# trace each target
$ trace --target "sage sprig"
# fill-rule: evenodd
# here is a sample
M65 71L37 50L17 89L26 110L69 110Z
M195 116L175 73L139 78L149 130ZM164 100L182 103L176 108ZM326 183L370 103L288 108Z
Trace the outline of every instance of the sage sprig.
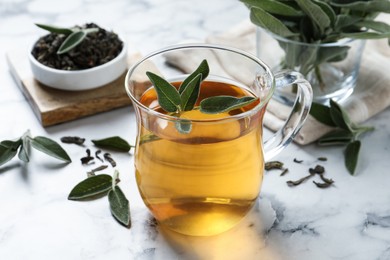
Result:
M310 72L313 72L318 81L319 87L324 88L323 76L321 74L320 65L329 62L338 62L344 60L347 56L349 50L349 46L337 46L320 48L318 44L329 43L333 43L345 38L358 39L373 39L388 38L390 43L390 26L386 23L373 20L381 13L390 13L390 1L386 0L345 1L335 0L298 0L294 1L278 0L241 0L250 10L250 18L252 23L280 37L290 40L290 42L276 39L285 53L285 57L281 64L282 68L288 68L293 69L298 67L300 72L307 77ZM311 48L306 45L296 44L295 42L313 44Z
M335 145L339 145L346 146L345 153L345 160L344 158L345 165L351 175L354 175L357 167L361 143L358 139L364 133L375 130L374 128L369 126L363 126L355 124L349 117L348 114L337 102L330 100L330 107L317 103L313 103L311 109L310 113L315 119L324 124L335 127L335 129L322 137L317 141L318 145L324 146Z
M15 140L4 140L0 142L0 166L11 160L18 152L18 158L22 161L28 163L30 160L30 153L31 147L44 153L50 156L66 162L72 162L69 156L66 152L58 143L53 140L43 136L32 137L29 130L28 130L19 138Z
M148 71L146 73L153 85L157 93L157 97L160 107L170 114L179 117L179 119L183 111L190 111L194 109L199 109L203 113L213 114L225 112L243 107L252 103L259 99L254 97L249 97L238 98L231 96L225 96L225 95L209 97L202 100L199 107L194 107L199 97L201 83L209 74L209 68L207 60L203 60L195 71L190 74L181 84L178 89L169 82L160 76ZM191 130L191 121L187 119L180 119L174 124L180 133L188 134Z
M110 207L111 212L114 218L119 222L125 226L129 228L131 224L130 213L130 209L129 202L125 196L123 192L117 184L119 183L119 173L116 169L112 177L107 174L92 175L88 174L89 177L79 183L73 188L68 196L68 200L74 200L78 201L83 200L94 199L99 198L103 196L108 195L108 199Z
M57 52L58 55L63 54L68 52L74 48L82 42L89 33L91 33L98 32L99 28L82 28L78 27L66 28L49 25L42 24L36 23L36 27L37 26L52 33L60 34L64 34L66 37L62 44L60 46Z

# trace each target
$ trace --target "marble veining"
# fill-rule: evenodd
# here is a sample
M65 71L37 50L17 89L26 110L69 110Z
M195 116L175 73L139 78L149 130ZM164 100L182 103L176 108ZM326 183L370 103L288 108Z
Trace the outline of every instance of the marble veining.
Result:
M155 259L204 259L208 260L243 259L322 259L385 260L390 259L390 152L390 108L369 120L365 124L375 126L377 130L366 135L362 141L361 157L356 177L350 176L344 166L342 149L338 147L319 148L316 144L303 147L292 144L275 158L284 162L289 171L284 177L277 171L266 172L260 197L256 206L245 219L229 232L213 237L187 237L162 229L149 214L138 193L134 176L132 152L128 155L114 153L121 176L120 186L130 200L132 225L131 229L125 229L114 221L109 211L107 198L86 202L67 201L67 196L74 185L84 179L89 168L79 164L78 159L84 155L86 147L92 147L91 142L82 148L72 145L65 146L74 162L69 165L62 164L38 152L33 152L31 163L24 164L15 159L0 168L0 259L122 259L150 260ZM43 32L34 26L34 22L62 25L71 25L92 21L124 33L128 40L144 54L162 47L190 39L199 40L210 34L221 32L248 18L248 11L242 3L233 0L195 1L161 0L122 0L108 1L76 0L60 1L38 0L0 0L0 87L0 140L19 137L29 128L33 135L45 135L56 140L65 135L79 135L90 139L119 135L133 143L136 131L134 111L128 107L43 129L10 75L4 56L8 50L19 49L24 52ZM310 180L297 187L288 187L285 181L298 179L308 174L308 169L318 164L325 165L326 177L334 179L336 184L327 189L318 189ZM322 163L316 158L325 156L329 159ZM293 162L294 157L304 161L300 164Z

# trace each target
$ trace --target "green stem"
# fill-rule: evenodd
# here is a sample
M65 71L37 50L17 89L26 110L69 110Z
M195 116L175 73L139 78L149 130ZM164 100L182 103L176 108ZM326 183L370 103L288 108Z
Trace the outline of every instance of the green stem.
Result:
M319 66L315 66L314 71L315 69L315 74L318 80L320 89L322 91L324 91L325 87L325 86L321 73Z

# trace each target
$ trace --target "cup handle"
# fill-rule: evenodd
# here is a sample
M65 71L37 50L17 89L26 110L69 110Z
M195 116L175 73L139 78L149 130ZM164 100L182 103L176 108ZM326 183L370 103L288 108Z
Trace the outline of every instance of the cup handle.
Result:
M265 161L268 161L282 150L292 141L303 125L309 113L313 97L312 89L310 83L304 79L303 75L297 72L288 70L284 70L274 74L276 88L283 88L295 84L297 85L297 95L290 114L288 118L281 129L280 129L268 139L264 143L264 157Z

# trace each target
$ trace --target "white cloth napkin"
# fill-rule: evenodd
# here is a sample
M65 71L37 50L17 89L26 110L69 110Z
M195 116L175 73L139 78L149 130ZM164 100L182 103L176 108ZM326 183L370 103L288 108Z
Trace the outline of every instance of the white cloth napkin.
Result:
M369 118L382 111L390 105L390 47L388 46L387 39L381 40L368 40L364 50L358 80L354 92L342 105L347 111L352 120L357 123L361 123ZM234 27L230 30L222 34L209 36L202 42L217 44L221 44L234 47L256 54L256 27L248 20ZM309 116L303 127L295 138L295 142L302 145L311 143L333 129L324 125L313 118ZM271 100L267 108L267 112L264 119L264 125L268 128L274 131L278 130L284 123L290 113L289 107L274 100ZM186 64L179 62L184 60L188 64L190 58L195 62L199 63L195 54L187 56L185 60L172 56L167 57L170 63L186 71ZM273 43L266 38L262 38L261 43L264 48L273 48ZM390 22L390 15L382 15L379 20ZM214 59L210 56L212 62L211 66L218 66L218 60ZM188 42L200 42L192 40ZM226 69L220 65L221 69Z

